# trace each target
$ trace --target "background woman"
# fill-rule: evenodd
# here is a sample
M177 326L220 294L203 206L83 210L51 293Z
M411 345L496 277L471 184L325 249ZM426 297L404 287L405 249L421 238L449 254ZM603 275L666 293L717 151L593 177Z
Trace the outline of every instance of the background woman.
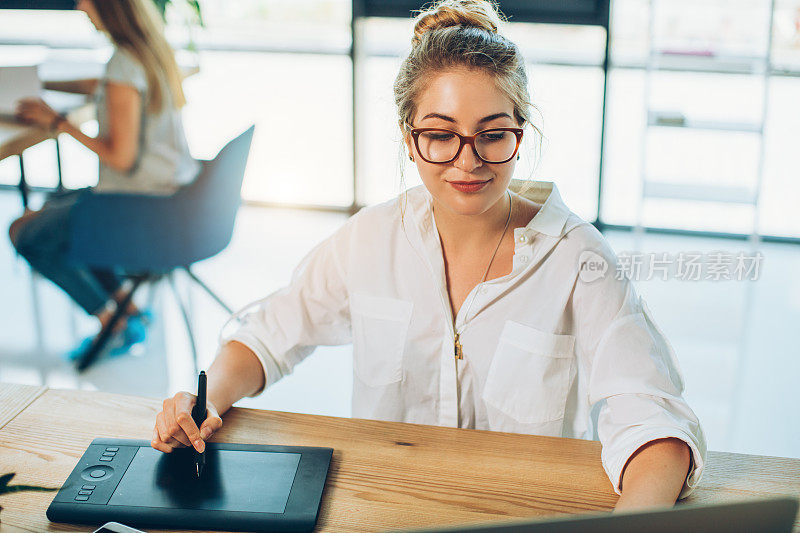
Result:
M110 301L121 301L126 294L120 278L112 272L78 268L67 261L69 217L72 207L82 195L108 193L169 194L195 178L200 166L190 155L183 130L180 111L185 102L180 73L172 51L164 36L159 17L150 0L79 0L75 7L85 12L94 26L108 36L115 47L102 78L47 83L47 89L95 95L99 132L96 138L86 135L39 99L23 99L18 108L18 117L23 121L71 136L98 155L99 163L99 180L96 187L51 195L40 210L27 212L10 226L9 235L18 253L27 259L32 268L61 287L88 313L96 316L103 327L115 310L105 304ZM132 303L127 310L128 316L119 322L119 331L126 331L117 340L117 351L123 351L144 338L141 315ZM86 339L72 354L78 357L92 339ZM114 224L113 220L98 220L97 224Z
M199 450L222 422L220 415L242 396L255 395L284 376L317 346L353 343L353 417L601 440L603 465L619 498L617 509L671 504L692 491L702 471L707 446L698 420L681 396L683 385L675 355L628 278L615 276L616 257L601 233L568 209L553 182L512 182L522 136L533 134L525 64L517 47L497 32L501 22L493 5L484 0L445 0L417 17L411 51L399 70L394 89L400 129L424 184L389 202L362 210L310 253L296 270L290 285L262 300L225 341L209 371L209 418L197 429L189 415L195 397L182 391L166 401L157 417L151 446L165 452L189 444Z

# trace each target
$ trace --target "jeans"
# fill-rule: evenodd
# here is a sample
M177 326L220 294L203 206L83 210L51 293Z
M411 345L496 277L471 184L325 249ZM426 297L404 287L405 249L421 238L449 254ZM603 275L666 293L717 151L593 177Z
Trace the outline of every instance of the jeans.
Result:
M70 242L70 217L72 208L83 194L93 194L90 188L54 193L50 195L37 216L28 221L19 229L14 244L18 253L27 260L33 270L55 283L89 314L98 314L106 303L120 287L123 280L112 271L82 267L70 263L67 258Z

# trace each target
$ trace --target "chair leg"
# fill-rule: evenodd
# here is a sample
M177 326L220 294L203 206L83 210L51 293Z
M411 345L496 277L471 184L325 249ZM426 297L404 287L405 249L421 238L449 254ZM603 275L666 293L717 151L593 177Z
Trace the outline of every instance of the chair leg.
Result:
M159 275L152 278L149 283L147 289L147 295L145 299L145 308L154 309L156 296L156 292L158 288L158 284L161 280L161 276Z
M101 331L95 337L91 345L85 354L77 360L76 366L78 371L82 372L94 363L102 350L110 339L117 324L124 314L136 291L143 281L147 280L147 276L135 276L133 279L133 284L130 290L123 300L118 304L114 313L109 321Z
M176 285L173 271L168 274L167 277L173 292L180 308L187 330L192 352L194 368L194 375L198 374L199 368L199 363L197 349L192 329L191 322L188 312L179 292Z
M47 376L45 370L47 366L43 361L45 352L44 345L44 334L41 307L40 293L38 289L39 274L34 270L30 268L30 284L32 296L33 314L36 332L36 347L42 364L39 365L39 371L41 384L45 385L47 381Z
M57 135L54 138L56 150L57 172L58 178L57 191L61 193L64 189L63 179L61 151L59 139Z
M18 185L24 210L27 210L28 206L28 188L26 178L23 156L21 152L18 157L19 161L20 176L20 180Z
M223 308L230 314L234 314L234 311L220 299L218 295L216 294L201 280L190 270L190 267L184 267L185 270L192 279L202 288Z

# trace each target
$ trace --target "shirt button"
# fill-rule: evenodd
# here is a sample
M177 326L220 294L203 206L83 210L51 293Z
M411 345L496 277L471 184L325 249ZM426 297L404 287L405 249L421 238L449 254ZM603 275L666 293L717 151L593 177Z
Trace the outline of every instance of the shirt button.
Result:
M525 234L521 234L518 238L518 242L523 243L527 243L528 239L528 238Z
M486 287L482 287L479 292L481 293L479 294L484 294L484 295L488 293L488 289Z
M525 255L521 255L523 256L520 256L520 262L525 263L527 263L529 259L529 257Z

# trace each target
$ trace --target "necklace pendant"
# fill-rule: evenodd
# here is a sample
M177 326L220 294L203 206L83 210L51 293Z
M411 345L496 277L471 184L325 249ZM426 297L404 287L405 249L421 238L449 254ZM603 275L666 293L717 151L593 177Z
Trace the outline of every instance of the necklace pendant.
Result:
M460 334L456 333L454 339L454 353L455 359L460 360L464 359L463 358L462 346L459 341L459 335Z

